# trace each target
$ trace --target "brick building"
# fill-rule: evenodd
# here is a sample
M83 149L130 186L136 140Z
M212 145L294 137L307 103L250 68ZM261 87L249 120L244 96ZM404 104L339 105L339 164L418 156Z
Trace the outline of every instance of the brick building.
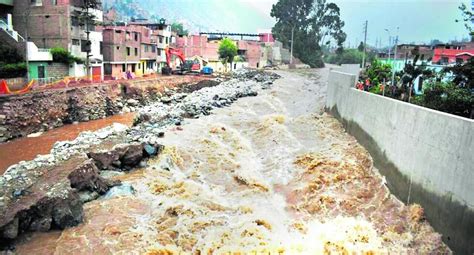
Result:
M143 26L148 28L152 31L151 40L154 45L156 45L157 50L156 51L156 55L157 69L161 71L161 68L165 66L166 62L166 57L165 50L172 44L176 43L176 36L171 30L171 25L167 24L165 19L161 19L158 23L151 23L146 20L142 20L132 21L130 24Z
M101 28L103 35L104 72L106 77L108 78L112 77L116 79L125 77L127 71L131 73L135 76L140 76L151 73L156 72L157 68L156 59L156 45L152 37L152 30L146 27L139 25L124 25L122 26L105 26Z
M205 35L192 35L188 36L181 36L176 38L176 47L182 50L186 57L191 60L202 58L203 63L200 64L211 66L216 72L224 71L225 68L220 61L218 53L219 44L220 40L216 40ZM235 42L238 49L238 55L239 61L234 63L233 69L237 69L242 67L263 68L268 62L267 46L264 42L249 40L236 40Z
M84 12L80 7L83 0L15 0L13 12L13 24L16 30L23 36L28 32L28 41L32 41L40 48L46 48L60 47L66 49L74 56L85 60L87 56L88 47L85 24L82 24L78 16ZM101 52L102 34L96 30L94 25L89 25L90 35L90 72L96 80L100 80L103 73L103 57ZM86 72L84 64L74 64L70 66L69 73L70 76L84 76ZM102 22L102 10L89 10L94 17L95 21Z

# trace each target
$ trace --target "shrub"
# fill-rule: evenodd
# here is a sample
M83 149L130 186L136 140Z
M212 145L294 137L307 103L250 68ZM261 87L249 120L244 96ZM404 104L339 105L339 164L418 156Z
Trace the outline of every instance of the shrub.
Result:
M25 63L17 63L15 64L11 64L1 65L0 68L0 78L12 78L23 77L25 76L27 72L27 68Z
M374 60L364 73L361 74L360 79L364 80L368 78L373 86L376 86L381 84L384 80L386 81L390 81L391 75L391 68L390 64L383 64L379 61L378 60Z
M75 57L65 49L60 47L55 47L50 49L50 51L53 57L53 61L56 62L58 62L66 64L71 64L76 63L81 64L85 62L82 59Z
M425 89L423 95L415 99L414 102L415 103L425 107L449 113L469 118L472 114L472 112L474 105L474 94L470 90L470 89L457 86L453 83L446 83L438 82L433 84L429 84Z

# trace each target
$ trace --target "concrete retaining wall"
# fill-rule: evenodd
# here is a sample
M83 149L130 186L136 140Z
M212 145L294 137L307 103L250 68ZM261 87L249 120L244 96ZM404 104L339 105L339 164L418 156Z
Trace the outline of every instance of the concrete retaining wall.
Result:
M357 76L336 71L330 71L326 109L344 123L346 130L357 138L360 143L368 149L374 159L374 164L387 179L390 190L405 203L419 203L424 207L427 218L437 231L443 234L443 240L458 254L474 254L474 121L373 94L354 89L353 85Z

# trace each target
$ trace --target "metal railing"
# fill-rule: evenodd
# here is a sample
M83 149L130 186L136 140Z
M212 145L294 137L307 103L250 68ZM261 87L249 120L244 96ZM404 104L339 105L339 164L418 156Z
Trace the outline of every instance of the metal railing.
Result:
M1 18L0 19L0 29L4 30L6 33L10 35L11 38L18 42L20 41L20 38L24 43L25 39L17 32L13 30L10 30L8 25L7 21Z

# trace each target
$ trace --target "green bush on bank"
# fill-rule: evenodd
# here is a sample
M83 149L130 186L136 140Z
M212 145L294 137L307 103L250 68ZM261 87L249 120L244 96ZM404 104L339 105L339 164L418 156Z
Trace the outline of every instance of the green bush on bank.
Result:
M446 83L442 82L437 82L435 83L428 84L424 91L424 94L415 98L412 102L419 105L432 109L441 111L460 116L466 117L468 118L472 116L472 112L474 105L474 95L469 89L464 87L460 87L455 84L451 82Z
M0 78L13 78L22 77L26 76L27 70L26 64L24 63L16 63L12 64L8 64L0 65Z

